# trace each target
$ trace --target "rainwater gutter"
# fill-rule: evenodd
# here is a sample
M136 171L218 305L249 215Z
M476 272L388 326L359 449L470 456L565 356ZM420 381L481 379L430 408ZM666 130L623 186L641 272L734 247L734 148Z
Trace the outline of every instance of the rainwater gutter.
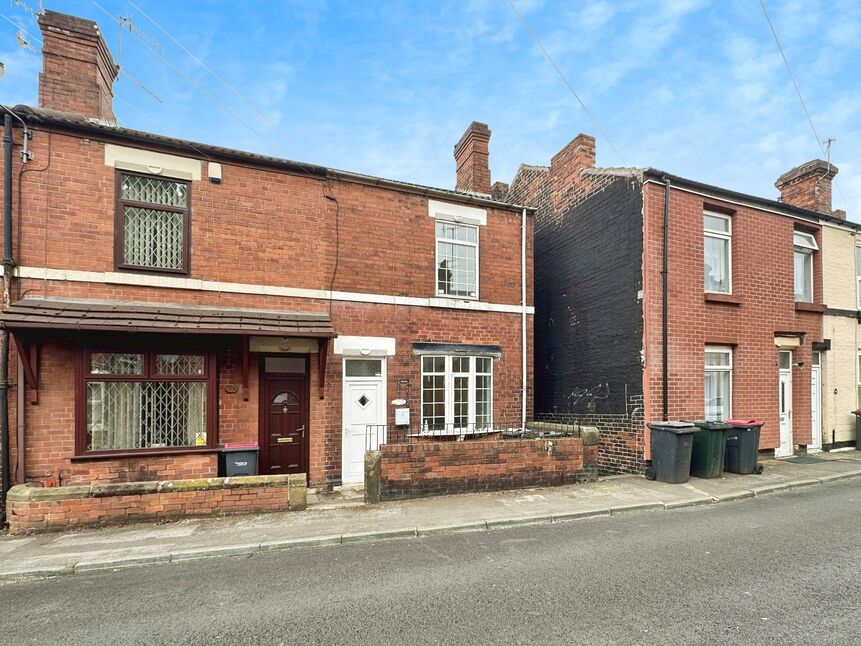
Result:
M10 299L10 287L14 265L12 257L12 164L13 154L12 119L9 114L4 114L4 132L3 136L4 172L3 237L4 251L2 263L3 267L3 308L7 307ZM9 332L5 328L0 333L0 446L0 470L2 470L2 481L0 481L0 528L6 523L6 498L10 485L9 417L8 412L8 392Z
M527 219L527 209L523 207L522 211L521 234L521 297L522 301L521 314L521 329L522 371L521 377L522 381L521 395L522 399L521 412L521 429L525 430L526 426L527 408L527 279L526 275L527 263L526 255Z

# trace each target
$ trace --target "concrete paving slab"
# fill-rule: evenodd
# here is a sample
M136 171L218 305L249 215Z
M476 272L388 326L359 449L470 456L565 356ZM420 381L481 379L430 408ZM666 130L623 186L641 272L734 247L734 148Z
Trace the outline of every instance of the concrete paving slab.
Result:
M828 457L815 463L801 464L767 460L764 475L725 474L718 479L697 479L678 485L649 481L641 476L616 476L583 485L458 495L391 502L375 505L250 516L189 519L156 525L135 525L20 537L0 536L0 563L15 565L4 569L0 577L43 576L174 560L244 554L297 547L431 535L451 531L483 531L488 528L533 523L563 522L614 514L678 508L735 500L861 476L861 452Z

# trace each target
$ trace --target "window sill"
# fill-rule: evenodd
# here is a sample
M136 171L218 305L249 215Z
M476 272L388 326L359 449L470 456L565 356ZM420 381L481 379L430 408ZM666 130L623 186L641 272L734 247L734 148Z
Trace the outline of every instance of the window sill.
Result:
M115 266L115 271L122 273L131 273L148 274L171 277L190 277L190 272L186 269L174 269L138 266L120 264Z
M720 303L737 306L742 304L741 298L733 294L729 294L710 292L706 292L703 299L707 302Z
M177 455L217 453L220 449L212 447L188 447L190 448L174 449L161 448L120 451L87 453L70 457L70 462L80 462L94 460L119 459L158 457Z
M795 310L797 311L819 313L824 313L827 309L827 305L823 304L812 303L804 302L795 302Z
M456 301L476 301L476 302L480 300L478 296L460 296L444 294L437 294L435 298Z

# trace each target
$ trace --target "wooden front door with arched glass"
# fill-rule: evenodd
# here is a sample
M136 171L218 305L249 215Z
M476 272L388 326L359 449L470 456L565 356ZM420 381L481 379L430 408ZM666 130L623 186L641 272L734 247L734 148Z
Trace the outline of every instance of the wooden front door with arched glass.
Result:
M261 421L259 471L261 475L299 473L308 473L308 382L305 374L270 373L264 369L261 393Z

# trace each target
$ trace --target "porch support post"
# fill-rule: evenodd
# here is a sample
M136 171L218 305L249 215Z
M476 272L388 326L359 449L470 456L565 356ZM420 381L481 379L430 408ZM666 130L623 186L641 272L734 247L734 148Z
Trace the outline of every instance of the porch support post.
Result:
M241 338L241 370L242 392L243 401L249 401L249 336L243 335Z
M11 335L15 344L16 351L21 360L21 365L25 382L31 390L31 404L38 404L38 349L37 344L33 343L28 347L24 344L19 334L14 332Z
M318 363L319 397L321 400L325 398L325 386L326 366L326 362L329 342L329 338L324 338L320 340L318 351Z

